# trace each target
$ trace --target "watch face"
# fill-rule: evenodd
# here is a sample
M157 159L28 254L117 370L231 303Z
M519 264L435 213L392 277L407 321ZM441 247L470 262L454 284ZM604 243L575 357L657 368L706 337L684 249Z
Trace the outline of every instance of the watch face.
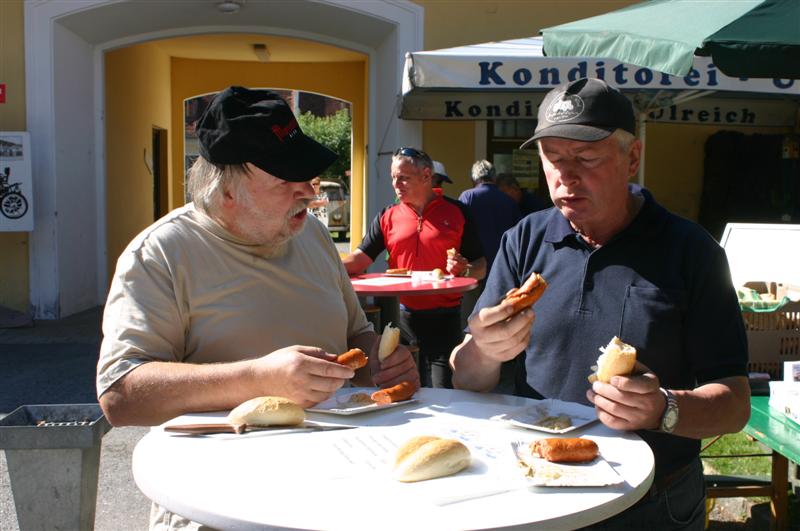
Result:
M673 409L669 409L666 413L663 420L663 427L665 431L671 432L675 427L677 423L678 419L678 415L677 411Z

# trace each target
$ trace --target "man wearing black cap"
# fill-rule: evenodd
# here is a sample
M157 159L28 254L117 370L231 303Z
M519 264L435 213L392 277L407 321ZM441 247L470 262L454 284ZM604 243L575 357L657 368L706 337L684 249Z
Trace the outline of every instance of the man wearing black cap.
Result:
M628 183L639 167L641 144L635 137L635 117L630 102L617 90L596 79L580 79L549 91L540 107L536 132L522 147L537 142L554 209L532 213L505 235L482 296L469 322L470 333L451 355L455 387L486 391L496 386L503 361L516 359L515 393L534 398L552 398L595 405L598 419L611 429L635 431L651 446L655 456L655 477L652 488L635 506L601 524L603 529L703 529L705 512L702 467L698 458L701 438L740 431L749 417L749 388L747 378L747 347L741 316L724 251L702 228L663 209L648 191ZM616 336L637 349L638 364L632 376L615 376L610 383L587 382L600 348ZM500 302L508 290L521 285L534 271L542 274L549 286L533 308L511 317L512 306Z
M382 362L371 355L369 366L357 372L333 362L336 355L356 346L370 355L378 338L367 321L326 228L306 211L315 193L309 181L335 161L335 154L302 133L288 105L275 92L231 87L216 96L197 124L201 153L190 172L188 187L194 202L171 212L138 235L120 255L105 309L102 344L97 377L98 399L113 425L154 425L188 412L229 409L255 396L274 395L287 397L305 408L326 399L351 378L359 385L390 386L406 379L419 386L415 363L404 346Z

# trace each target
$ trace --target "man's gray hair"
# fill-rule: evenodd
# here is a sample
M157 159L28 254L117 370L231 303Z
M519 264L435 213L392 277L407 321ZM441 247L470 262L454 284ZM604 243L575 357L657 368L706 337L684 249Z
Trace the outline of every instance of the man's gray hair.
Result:
M615 138L618 144L620 149L623 153L627 153L629 149L637 137L629 132L623 129L616 129L611 136Z
M195 207L207 214L216 214L220 207L226 187L240 200L243 190L240 185L242 178L250 177L247 166L243 164L227 165L217 165L206 160L202 156L198 156L188 173L187 189Z
M418 169L430 168L433 173L433 162L430 156L423 151L415 148L399 148L392 158L392 162L403 159L409 162Z
M477 184L481 182L494 182L496 174L496 171L492 163L485 159L474 162L471 171L471 177L474 183Z

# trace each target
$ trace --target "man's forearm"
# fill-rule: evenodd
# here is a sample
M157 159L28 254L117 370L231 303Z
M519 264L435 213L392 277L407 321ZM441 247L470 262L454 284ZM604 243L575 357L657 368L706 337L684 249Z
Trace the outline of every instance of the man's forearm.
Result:
M734 433L740 431L744 426L749 418L750 412L750 390L746 377L733 377L706 384L690 391L673 391L678 401L679 409L679 421L673 434L691 438L700 439L727 433ZM709 416L710 411L719 412Z
M453 350L450 359L450 363L453 370L452 381L454 388L484 392L490 391L498 384L500 377L501 363L491 359L482 354L470 336L467 336L464 341Z
M115 426L136 425L145 426L156 425L187 412L210 411L230 409L255 395L248 385L250 369L248 361L220 364L197 364L162 362L148 362L134 369L112 385L100 398L100 403L109 421Z

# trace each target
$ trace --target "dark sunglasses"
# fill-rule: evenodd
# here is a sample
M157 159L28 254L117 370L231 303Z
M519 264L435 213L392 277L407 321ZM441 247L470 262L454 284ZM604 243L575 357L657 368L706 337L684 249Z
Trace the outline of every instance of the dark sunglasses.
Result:
M401 156L410 157L416 159L431 161L430 157L425 152L409 147L402 147L397 149L394 153L394 157Z

